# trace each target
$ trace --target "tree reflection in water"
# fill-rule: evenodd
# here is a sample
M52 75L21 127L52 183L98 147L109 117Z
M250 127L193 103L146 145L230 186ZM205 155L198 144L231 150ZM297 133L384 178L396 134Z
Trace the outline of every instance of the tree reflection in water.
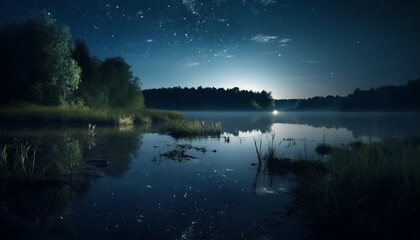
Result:
M96 128L93 133L91 129L70 128L66 129L52 129L8 131L0 136L2 145L6 144L11 145L16 137L22 142L30 142L37 145L36 166L40 168L48 166L45 174L40 181L28 182L16 181L12 179L0 182L0 232L8 232L9 236L15 235L16 239L32 237L39 238L47 238L51 236L68 237L72 238L70 229L64 229L59 220L69 213L72 200L84 198L88 191L92 178L99 176L122 177L128 169L133 156L135 156L141 144L141 135L144 129L133 128L121 130L117 128ZM94 159L102 159L110 163L103 168L88 167L85 162Z

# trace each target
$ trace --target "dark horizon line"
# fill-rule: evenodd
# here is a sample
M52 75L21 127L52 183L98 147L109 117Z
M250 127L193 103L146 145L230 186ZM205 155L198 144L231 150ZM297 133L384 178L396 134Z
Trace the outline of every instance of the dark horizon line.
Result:
M320 97L325 98L329 96L336 97L346 97L350 95L351 94L353 94L356 89L363 91L367 91L384 87L402 87L408 84L408 82L413 81L420 81L420 77L416 79L409 79L405 84L397 85L391 85L393 84L385 85L381 85L367 89L364 89L356 88L351 92L346 95L333 95L329 94L320 96L320 95L304 98L273 98L273 100L291 100L289 101L298 100L305 100L317 97ZM186 86L182 87L180 85L171 87L149 88L143 89L141 90L143 91L151 90L164 89L178 88L185 89L183 88L192 89L197 89L200 87L204 89L208 88L210 89L214 89L212 88L218 89L223 88L221 89L228 90L238 88L240 92L241 91L248 91L256 93L260 93L260 92L264 91L268 93L272 93L272 91L270 90L266 90L264 89L260 91L251 90L247 89L241 89L240 87L224 88L226 87L205 86L205 87L201 85L194 87L188 87Z

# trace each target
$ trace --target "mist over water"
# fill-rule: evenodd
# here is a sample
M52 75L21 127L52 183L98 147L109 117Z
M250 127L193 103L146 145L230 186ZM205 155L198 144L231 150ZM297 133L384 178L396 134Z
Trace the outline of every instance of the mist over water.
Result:
M181 113L190 119L198 119L203 121L218 122L222 122L223 130L234 135L240 132L247 132L258 131L262 133L273 131L277 133L276 129L281 125L286 126L294 125L298 128L305 126L317 129L322 129L335 135L339 134L331 132L334 129L342 131L348 131L352 134L354 138L367 137L407 137L419 135L420 129L420 117L419 113L411 112L323 112L279 112L275 113L271 112L231 112L185 111ZM306 131L302 129L297 132L304 132L310 138L314 138L317 132ZM294 138L293 131L278 134L286 138L290 137Z

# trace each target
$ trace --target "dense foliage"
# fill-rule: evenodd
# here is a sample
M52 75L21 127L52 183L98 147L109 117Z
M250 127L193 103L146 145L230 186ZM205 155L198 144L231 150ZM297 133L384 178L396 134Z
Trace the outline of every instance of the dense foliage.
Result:
M126 107L143 108L144 104L144 99L141 91L139 78L133 75L128 64L120 57L109 58L102 62L95 57L91 57L88 49L84 41L76 40L73 55L82 70L80 86L74 93L74 99L81 104L94 107Z
M420 110L420 79L415 80L410 80L406 85L402 86L385 86L374 89L367 90L363 90L357 89L351 94L346 97L343 101L341 105L341 110Z
M318 96L306 99L287 99L275 100L275 105L276 109L285 111L302 110L340 110L342 102L345 97L335 96L330 96L324 97Z
M196 88L187 88L176 87L172 88L168 88L152 89L142 90L146 100L145 105L150 108L169 109L215 109L219 110L230 109L244 110L249 109L270 109L274 107L274 101L272 98L271 93L266 91L258 92L239 90L239 88L226 89L220 88L204 88L200 87Z
M2 103L12 100L21 100L43 104L53 105L62 104L68 102L71 94L78 86L80 79L80 69L75 61L71 56L71 46L70 42L71 36L68 27L58 27L54 25L54 21L45 11L34 15L22 24L9 24L0 29L0 59L1 83L0 100Z
M44 105L61 105L65 104L94 107L123 107L142 108L144 104L144 99L141 92L139 79L133 75L129 65L120 57L109 58L102 62L97 57L91 57L85 42L78 40L73 44L70 42L71 38L69 28L56 26L50 15L42 11L20 24L16 23L7 25L0 29L0 70L2 74L0 79L2 86L0 93L0 104L10 104L11 102L22 101Z
M420 91L420 79L415 80L410 80L405 86L383 86L375 89L365 90L356 89L354 92L346 97L333 96L321 97L316 97L305 99L298 99L276 100L275 103L276 108L280 110L331 110L354 111L389 111L412 110L420 110L420 95L418 94Z

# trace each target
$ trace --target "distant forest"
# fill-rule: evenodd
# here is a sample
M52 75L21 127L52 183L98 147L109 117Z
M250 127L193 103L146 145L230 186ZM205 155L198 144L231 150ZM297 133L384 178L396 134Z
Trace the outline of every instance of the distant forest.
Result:
M178 87L154 89L147 89L142 91L145 97L145 105L149 108L186 110L266 110L275 109L285 111L308 111L312 110L339 111L405 111L420 110L420 79L415 80L410 80L406 85L400 86L384 86L367 90L355 89L353 93L345 97L341 96L336 96L316 97L305 99L289 99L273 100L270 92L263 91L259 92L240 90L237 88L228 89L218 88L184 88Z
M188 110L259 110L266 110L274 108L274 101L270 92L263 91L257 92L242 90L236 87L231 89L217 88L204 88L200 87L196 88L188 88L175 87L171 88L148 89L142 91L145 98L145 107L150 108Z
M315 97L307 99L297 99L275 100L275 108L279 110L289 111L296 110L325 110L358 111L401 111L420 110L420 79L415 80L410 80L406 85L400 86L384 86L367 90L354 89L354 92L346 97L335 96L319 97Z
M0 81L1 85L0 92L0 105L10 105L24 103L32 103L42 105L72 105L101 108L114 107L122 107L143 108L144 98L141 92L139 79L133 75L129 65L120 57L112 57L102 61L91 55L84 41L80 40L72 42L69 28L65 26L56 26L53 18L44 10L35 14L22 23L10 23L0 28Z

